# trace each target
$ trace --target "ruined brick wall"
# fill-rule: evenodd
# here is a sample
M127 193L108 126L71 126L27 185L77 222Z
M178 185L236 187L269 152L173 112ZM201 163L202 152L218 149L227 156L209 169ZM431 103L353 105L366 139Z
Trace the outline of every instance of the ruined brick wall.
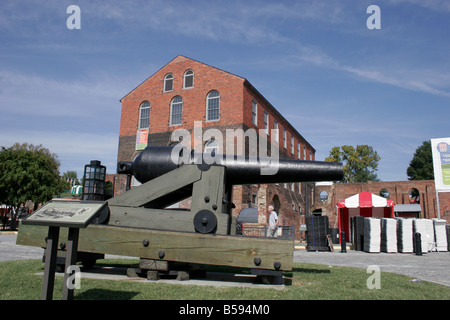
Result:
M338 224L336 207L338 202L358 193L365 191L378 195L383 190L388 192L388 198L398 204L409 204L411 200L410 196L410 190L415 189L419 192L420 202L422 210L421 217L429 219L438 217L436 201L436 196L434 180L419 180L417 181L395 181L379 182L357 183L341 183L329 185L319 185L315 187L315 202L314 207L318 209L322 209L323 215L330 216L330 226L337 227ZM441 218L450 222L450 193L440 193L439 198ZM328 197L324 202L320 196L321 192L326 192Z

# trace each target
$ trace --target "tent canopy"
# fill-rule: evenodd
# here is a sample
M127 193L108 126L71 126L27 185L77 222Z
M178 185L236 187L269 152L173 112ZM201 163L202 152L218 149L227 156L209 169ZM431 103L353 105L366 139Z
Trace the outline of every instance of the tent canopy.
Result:
M81 195L82 193L82 188L84 188L80 185L76 185L71 188L71 194L74 195Z
M338 208L356 208L361 207L359 208L381 207L391 207L395 205L393 201L380 196L375 195L368 192L361 192L339 202L338 204Z
M350 221L352 217L357 216L387 218L394 218L394 209L395 203L391 200L372 194L369 192L362 192L338 202L338 210L339 232L345 231L347 240L348 242L350 238Z

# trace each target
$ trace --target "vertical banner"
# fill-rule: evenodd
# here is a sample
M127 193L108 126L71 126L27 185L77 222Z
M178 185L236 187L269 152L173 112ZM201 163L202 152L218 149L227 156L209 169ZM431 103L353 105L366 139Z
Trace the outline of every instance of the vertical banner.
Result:
M143 150L147 147L148 141L148 136L149 130L147 129L143 130L137 130L136 139L136 150Z
M450 192L450 138L440 138L436 139L431 139L432 152L433 158L433 163L435 182L435 187L437 192Z

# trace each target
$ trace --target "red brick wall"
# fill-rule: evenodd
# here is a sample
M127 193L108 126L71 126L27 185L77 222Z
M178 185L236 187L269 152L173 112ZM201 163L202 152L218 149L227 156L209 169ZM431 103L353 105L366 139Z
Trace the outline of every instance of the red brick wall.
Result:
M146 100L150 102L151 108L149 134L170 131L181 128L190 129L194 127L194 121L203 121L203 128L207 127L228 124L243 123L242 104L242 86L244 79L196 61L184 57L178 56L122 99L122 110L119 136L130 136L135 135L138 128L139 108L142 102ZM220 121L206 122L206 97L211 90L217 90L220 95ZM173 98L178 95L183 98L183 110L182 125L170 126L170 105ZM183 90L183 75L187 69L192 69L194 73L194 87ZM174 77L173 91L163 93L164 78L167 73L172 73Z
M280 153L281 153L280 157L298 159L298 150L297 143L301 142L301 148L300 159L305 160L315 160L315 150L298 132L258 91L247 82L246 82L244 86L243 104L244 112L244 123L250 128L257 130L264 129L264 110L269 114L269 136L266 137L271 142L272 135L272 131L274 129L274 120L278 122L278 137ZM253 124L252 119L252 112L253 100L257 101L257 125ZM286 137L287 143L286 148L284 148L283 139L283 131L284 127L287 131ZM294 155L291 151L291 136L294 136ZM306 148L306 158L304 158L303 148Z

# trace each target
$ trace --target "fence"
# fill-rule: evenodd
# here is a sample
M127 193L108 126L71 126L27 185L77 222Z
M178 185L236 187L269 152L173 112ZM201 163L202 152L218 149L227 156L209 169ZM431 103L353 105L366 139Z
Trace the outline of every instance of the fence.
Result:
M256 237L268 237L268 226L255 226L246 224L242 224L238 223L236 227L236 234L245 236ZM295 229L293 225L286 226L279 226L277 232L277 238L284 239L288 239L293 240L295 236Z

